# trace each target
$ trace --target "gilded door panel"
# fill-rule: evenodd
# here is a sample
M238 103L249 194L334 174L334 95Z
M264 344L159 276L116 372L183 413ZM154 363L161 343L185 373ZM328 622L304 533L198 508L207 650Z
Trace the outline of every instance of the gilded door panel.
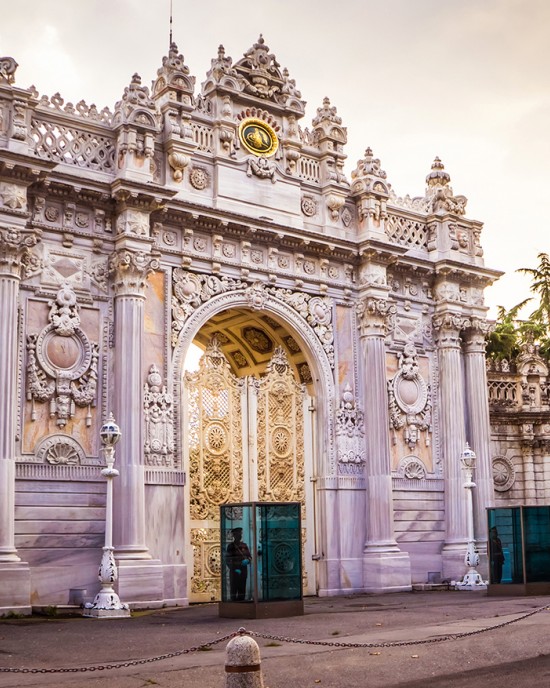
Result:
M296 382L292 369L282 348L278 346L267 368L266 375L256 382L257 392L257 436L256 441L258 502L301 502L303 579L303 588L306 595L315 593L311 560L313 552L313 533L311 509L307 508L305 472L306 462L311 456L306 457L306 434L310 429L310 419L306 417L307 409L305 387ZM310 521L310 530L308 538L308 516Z
M243 460L243 408L245 387L244 380L235 377L218 345L217 340L213 338L201 359L198 372L186 374L187 412L188 490L190 540L193 565L190 594L190 601L195 602L220 598L219 505L229 502L240 502L246 498L247 472L247 462Z
M307 416L307 396L303 387L297 383L282 348L277 348L264 376L260 379L235 378L214 337L201 359L198 372L185 375L187 422L189 532L187 560L193 562L189 599L192 603L220 599L220 572L221 562L219 526L219 506L229 502L264 501L298 501L302 503L302 550L304 562L304 591L309 594L315 593L311 560L313 549L313 525L308 528L307 517L312 522L311 507L306 511L306 503L311 503L305 480L306 451L313 443L304 439L311 430L311 422Z

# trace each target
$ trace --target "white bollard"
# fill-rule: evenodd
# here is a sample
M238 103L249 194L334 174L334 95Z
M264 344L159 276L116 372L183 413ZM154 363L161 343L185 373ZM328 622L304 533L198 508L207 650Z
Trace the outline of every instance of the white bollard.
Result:
M255 640L246 634L243 628L238 631L243 634L232 639L228 644L226 648L226 660L225 667L226 677L225 688L264 688L263 678L261 668L261 660L259 647Z

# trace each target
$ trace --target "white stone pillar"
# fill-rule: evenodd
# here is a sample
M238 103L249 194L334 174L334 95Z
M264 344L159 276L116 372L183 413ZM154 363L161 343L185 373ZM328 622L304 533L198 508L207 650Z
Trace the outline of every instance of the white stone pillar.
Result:
M10 610L30 613L30 572L27 564L21 562L15 547L15 447L17 427L17 411L19 403L17 384L18 358L17 336L18 328L18 296L23 256L37 240L37 235L12 227L0 226L0 324L0 388L2 396L0 407L0 615Z
M150 559L145 536L145 497L143 452L144 440L143 399L143 359L145 290L147 275L152 270L150 254L140 251L125 249L115 252L111 258L110 267L114 274L115 305L114 368L113 390L114 394L114 413L122 433L117 452L120 477L115 486L114 513L114 541L117 559Z
M367 297L361 301L358 310L364 366L365 423L366 443L366 529L367 535L363 556L364 587L366 591L373 592L411 590L411 579L410 560L408 554L400 551L394 536L393 519L393 501L389 433L389 419L387 390L385 344L386 319L391 309L387 300Z
M442 553L443 579L457 579L462 576L464 565L463 561L468 539L467 526L467 513L460 459L466 443L464 376L461 347L460 332L468 321L459 314L453 313L445 313L434 318L433 325L438 350L439 370L439 430L441 458L444 472L446 537Z
M490 445L491 438L485 352L486 338L489 328L485 320L472 319L471 327L464 332L464 352L468 441L477 457L475 480L476 484L474 510L474 524L475 536L480 554L486 551L487 531L487 508L494 506L494 493Z

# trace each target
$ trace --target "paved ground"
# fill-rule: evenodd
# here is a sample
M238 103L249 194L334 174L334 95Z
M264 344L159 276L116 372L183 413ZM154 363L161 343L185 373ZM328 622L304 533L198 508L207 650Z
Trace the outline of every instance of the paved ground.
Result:
M227 640L201 650L166 659L109 670L62 673L4 673L1 668L79 668L151 658L206 644L237 631L241 625L253 633L277 635L277 641L256 636L261 652L265 688L346 688L353 686L380 688L464 688L473 684L482 688L502 688L504 683L519 688L550 686L550 610L550 597L488 597L483 593L446 591L357 596L306 600L306 614L302 617L243 621L219 618L216 604L135 614L131 619L96 620L79 617L35 617L0 621L0 688L61 685L65 688L143 688L154 685L169 688L222 688L225 684L225 649ZM300 644L281 640L286 637L333 643L379 643L405 641L429 641L397 647L346 648L333 645ZM506 626L460 638L437 641L441 637L493 627L507 622ZM544 609L523 619L519 617L540 608Z

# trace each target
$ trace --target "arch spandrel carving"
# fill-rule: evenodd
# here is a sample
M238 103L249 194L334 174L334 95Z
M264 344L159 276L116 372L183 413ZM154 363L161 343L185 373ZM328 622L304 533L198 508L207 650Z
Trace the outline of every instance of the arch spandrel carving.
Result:
M319 427L323 428L324 436L318 445L326 449L320 453L320 458L324 458L326 465L317 467L320 474L336 473L334 434L334 382L331 363L318 335L310 324L291 306L264 290L260 309L281 318L289 328L302 349L309 353L308 360L317 397L319 401ZM182 385L185 357L197 333L208 320L218 313L231 308L253 308L250 290L240 289L210 296L208 300L194 308L188 309L186 318L177 322L177 330L173 332L174 353L172 359L172 369L174 373L174 395L179 404L182 397ZM182 408L176 416L176 424L182 426ZM256 288L254 294L256 306L258 293ZM180 428L176 427L176 436L180 436ZM179 462L181 466L181 448L177 447L180 453Z

